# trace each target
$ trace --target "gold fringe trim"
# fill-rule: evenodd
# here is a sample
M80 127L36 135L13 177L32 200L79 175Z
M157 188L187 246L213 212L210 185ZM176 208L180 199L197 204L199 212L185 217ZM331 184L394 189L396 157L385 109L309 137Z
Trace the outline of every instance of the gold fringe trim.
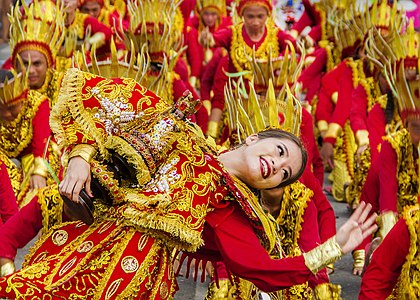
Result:
M183 251L194 252L205 243L204 242L201 236L201 230L194 229L185 225L180 222L155 212L147 211L142 212L128 206L123 213L125 219L121 222L126 226L130 226L136 228L142 228L150 231L150 235L163 240L172 248L177 248Z
M141 155L130 145L123 139L119 137L115 136L110 136L107 140L105 146L108 149L116 150L115 151L122 156L127 159L127 162L135 168L136 172L136 177L139 185L143 185L151 180L151 175L148 167Z
M60 147L68 147L75 143L67 137L73 137L75 133L73 128L71 127L67 129L61 125L61 118L70 112L76 124L84 131L86 135L92 138L95 142L101 156L106 159L109 155L104 146L106 137L106 134L95 126L92 116L88 113L83 104L83 100L82 89L84 82L83 72L77 69L73 68L67 71L63 79L62 87L61 87L56 105L53 107L50 118L50 126Z

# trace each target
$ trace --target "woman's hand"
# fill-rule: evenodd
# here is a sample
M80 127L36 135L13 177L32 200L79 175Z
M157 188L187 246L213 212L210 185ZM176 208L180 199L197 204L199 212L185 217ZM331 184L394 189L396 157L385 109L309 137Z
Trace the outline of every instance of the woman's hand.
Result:
M75 202L78 202L79 193L84 186L85 190L90 197L93 197L93 195L90 187L91 179L90 165L82 157L77 156L70 159L66 173L63 181L60 183L59 188L60 193Z
M46 186L46 178L40 175L34 174L30 176L30 190L38 189L43 188Z
M336 236L336 240L345 254L353 250L368 236L372 234L377 230L377 226L375 222L377 216L375 212L368 218L370 212L372 207L370 204L366 204L365 202L361 202L349 219L341 226L337 232Z

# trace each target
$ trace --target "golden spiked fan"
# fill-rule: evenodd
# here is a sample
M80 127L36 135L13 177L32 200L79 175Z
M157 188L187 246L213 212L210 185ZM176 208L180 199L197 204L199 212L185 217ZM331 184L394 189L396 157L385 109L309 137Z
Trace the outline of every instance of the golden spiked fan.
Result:
M28 86L27 73L23 67L23 71L20 73L18 73L13 69L10 70L12 77L10 78L6 78L3 83L0 83L0 104L4 106L11 106L25 99L25 95L28 90Z
M164 56L170 56L171 52L180 49L182 42L183 18L179 6L179 1L173 0L169 1L155 0L144 0L140 1L130 1L128 4L128 10L130 18L130 24L128 32L125 34L124 41L127 47L130 47L131 39L138 53L144 45L147 45L147 51L154 61L162 61Z
M196 4L197 14L201 14L204 9L211 9L216 11L219 16L219 17L224 16L226 16L226 1L224 0L198 0Z
M9 16L10 26L10 44L12 56L12 60L15 65L17 56L21 51L34 50L41 52L45 56L49 68L53 66L55 58L62 44L64 37L64 32L65 28L64 21L65 17L63 11L62 6L60 1L53 2L48 0L44 1L35 0L28 5L23 2L18 1L15 7L13 7Z
M300 128L302 107L298 99L293 95L296 85L291 85L299 75L303 66L304 59L297 60L293 47L290 44L291 50L286 51L283 57L273 59L271 58L265 61L253 59L252 64L254 78L247 87L242 73L237 81L230 79L225 88L225 96L227 107L229 127L231 131L236 131L240 142L252 133L256 133L269 127L274 128L280 128L299 136ZM259 82L258 93L255 87L255 82ZM264 95L260 94L263 90L266 91Z
M385 65L385 74L391 89L397 100L401 118L406 119L411 117L420 118L420 62L419 57L420 53L419 40L420 39L419 34L415 32L411 21L410 24L405 33L400 35L394 40L395 50L395 60Z

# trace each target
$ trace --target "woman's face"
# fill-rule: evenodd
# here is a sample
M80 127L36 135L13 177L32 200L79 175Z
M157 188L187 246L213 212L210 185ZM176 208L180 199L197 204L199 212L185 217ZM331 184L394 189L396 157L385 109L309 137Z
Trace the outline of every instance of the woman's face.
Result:
M245 8L244 7L243 15L244 25L248 33L261 33L263 30L265 26L268 17L268 13L265 7L258 5L252 5Z
M269 138L259 139L257 135L251 135L246 140L246 144L243 149L243 155L244 167L241 174L237 177L252 187L258 189L268 189L276 187L286 180L298 173L302 164L302 158L301 149L294 142L287 139Z

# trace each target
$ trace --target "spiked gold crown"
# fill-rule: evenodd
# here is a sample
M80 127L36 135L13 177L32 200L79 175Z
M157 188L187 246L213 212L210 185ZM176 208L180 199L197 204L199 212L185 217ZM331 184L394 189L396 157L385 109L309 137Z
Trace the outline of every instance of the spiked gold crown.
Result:
M196 4L197 12L199 15L205 9L210 9L215 10L218 14L220 16L225 16L226 14L226 1L224 0L198 0Z
M0 83L0 104L7 106L10 106L19 102L26 98L26 94L28 90L28 86L27 73L24 71L18 74L14 69L11 69L12 77L11 79L5 78L4 82Z
M10 24L10 44L13 62L15 65L17 55L23 51L30 50L35 50L41 52L45 57L49 67L53 66L55 58L61 46L64 39L64 15L63 10L59 1L55 2L34 0L29 6L22 1L22 7L20 1L13 7L9 16Z
M164 56L169 56L172 51L180 48L182 41L183 18L179 6L179 1L173 0L169 1L155 0L146 0L142 1L133 1L128 3L128 10L130 18L130 24L129 29L124 38L124 41L127 47L130 47L131 39L138 53L142 49L143 45L147 45L147 51L153 61L162 61Z

